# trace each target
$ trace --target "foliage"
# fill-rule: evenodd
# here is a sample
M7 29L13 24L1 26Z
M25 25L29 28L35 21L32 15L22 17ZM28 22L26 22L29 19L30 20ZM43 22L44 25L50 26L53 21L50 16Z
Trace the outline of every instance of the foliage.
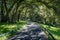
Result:
M39 22L45 24L56 25L54 26L60 25L60 10L59 12L60 8L60 3L59 5L60 1L58 0L0 0L1 5L0 3L1 6L0 7L1 12L0 10L0 22L7 22L14 23L20 20L24 20L31 19L31 21L34 21Z
M60 40L60 28L58 27L51 26L42 24L40 25L45 28L49 31L50 31L52 35L53 35L56 40Z
M0 23L0 40L4 40L12 36L18 32L20 32L21 28L27 23L24 21L20 21L20 22L12 24L8 23Z

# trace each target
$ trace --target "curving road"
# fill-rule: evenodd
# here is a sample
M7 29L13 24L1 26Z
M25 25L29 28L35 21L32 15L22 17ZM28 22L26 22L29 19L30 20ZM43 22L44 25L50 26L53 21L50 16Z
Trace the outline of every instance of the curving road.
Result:
M18 33L19 34L12 36L14 37L12 37L7 40L48 40L48 39L45 33L42 29L43 28L39 28L41 27L37 24L33 22L29 23Z

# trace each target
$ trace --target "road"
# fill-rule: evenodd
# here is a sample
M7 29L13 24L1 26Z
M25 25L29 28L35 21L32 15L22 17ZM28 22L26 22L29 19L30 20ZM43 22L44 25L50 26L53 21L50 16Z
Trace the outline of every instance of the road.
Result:
M46 33L45 33L39 25L34 22L30 22L32 23L29 23L24 27L22 29L19 33L8 39L9 40L48 40Z

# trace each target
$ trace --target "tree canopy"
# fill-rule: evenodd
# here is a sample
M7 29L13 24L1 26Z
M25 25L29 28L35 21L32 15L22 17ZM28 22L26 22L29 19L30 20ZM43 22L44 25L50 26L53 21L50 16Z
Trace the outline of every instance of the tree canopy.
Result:
M31 21L34 21L39 22L44 24L55 25L53 24L59 25L60 23L60 1L58 0L0 0L0 22L9 22L14 23L18 21L23 20L31 19Z

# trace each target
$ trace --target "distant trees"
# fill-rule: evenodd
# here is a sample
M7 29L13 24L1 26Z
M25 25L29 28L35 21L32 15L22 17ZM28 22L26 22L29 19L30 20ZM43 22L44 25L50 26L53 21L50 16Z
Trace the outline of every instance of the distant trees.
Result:
M13 14L12 16L14 16L15 18L14 14L15 16L15 14L16 13L19 6L18 4L19 4L24 0L13 0L13 3L12 0L2 0L0 1L1 5L1 8L0 6L1 10L1 15L0 13L1 17L0 20L1 18L0 22L9 22L11 17L11 15L12 10L15 9L14 11L15 11L15 13L13 11L12 15ZM13 20L13 17L12 18L12 22L16 20ZM17 5L18 5L18 6L17 7ZM15 7L16 7L17 8L15 8ZM10 16L10 17L9 18L9 16Z
M60 15L60 10L59 12L60 8L60 1L58 0L0 0L0 11L1 9L0 14L0 22L9 22L14 23L20 20L20 19L23 20L31 19L31 21L34 21L46 24L50 24L51 25L56 24L60 24L60 17L59 19Z

